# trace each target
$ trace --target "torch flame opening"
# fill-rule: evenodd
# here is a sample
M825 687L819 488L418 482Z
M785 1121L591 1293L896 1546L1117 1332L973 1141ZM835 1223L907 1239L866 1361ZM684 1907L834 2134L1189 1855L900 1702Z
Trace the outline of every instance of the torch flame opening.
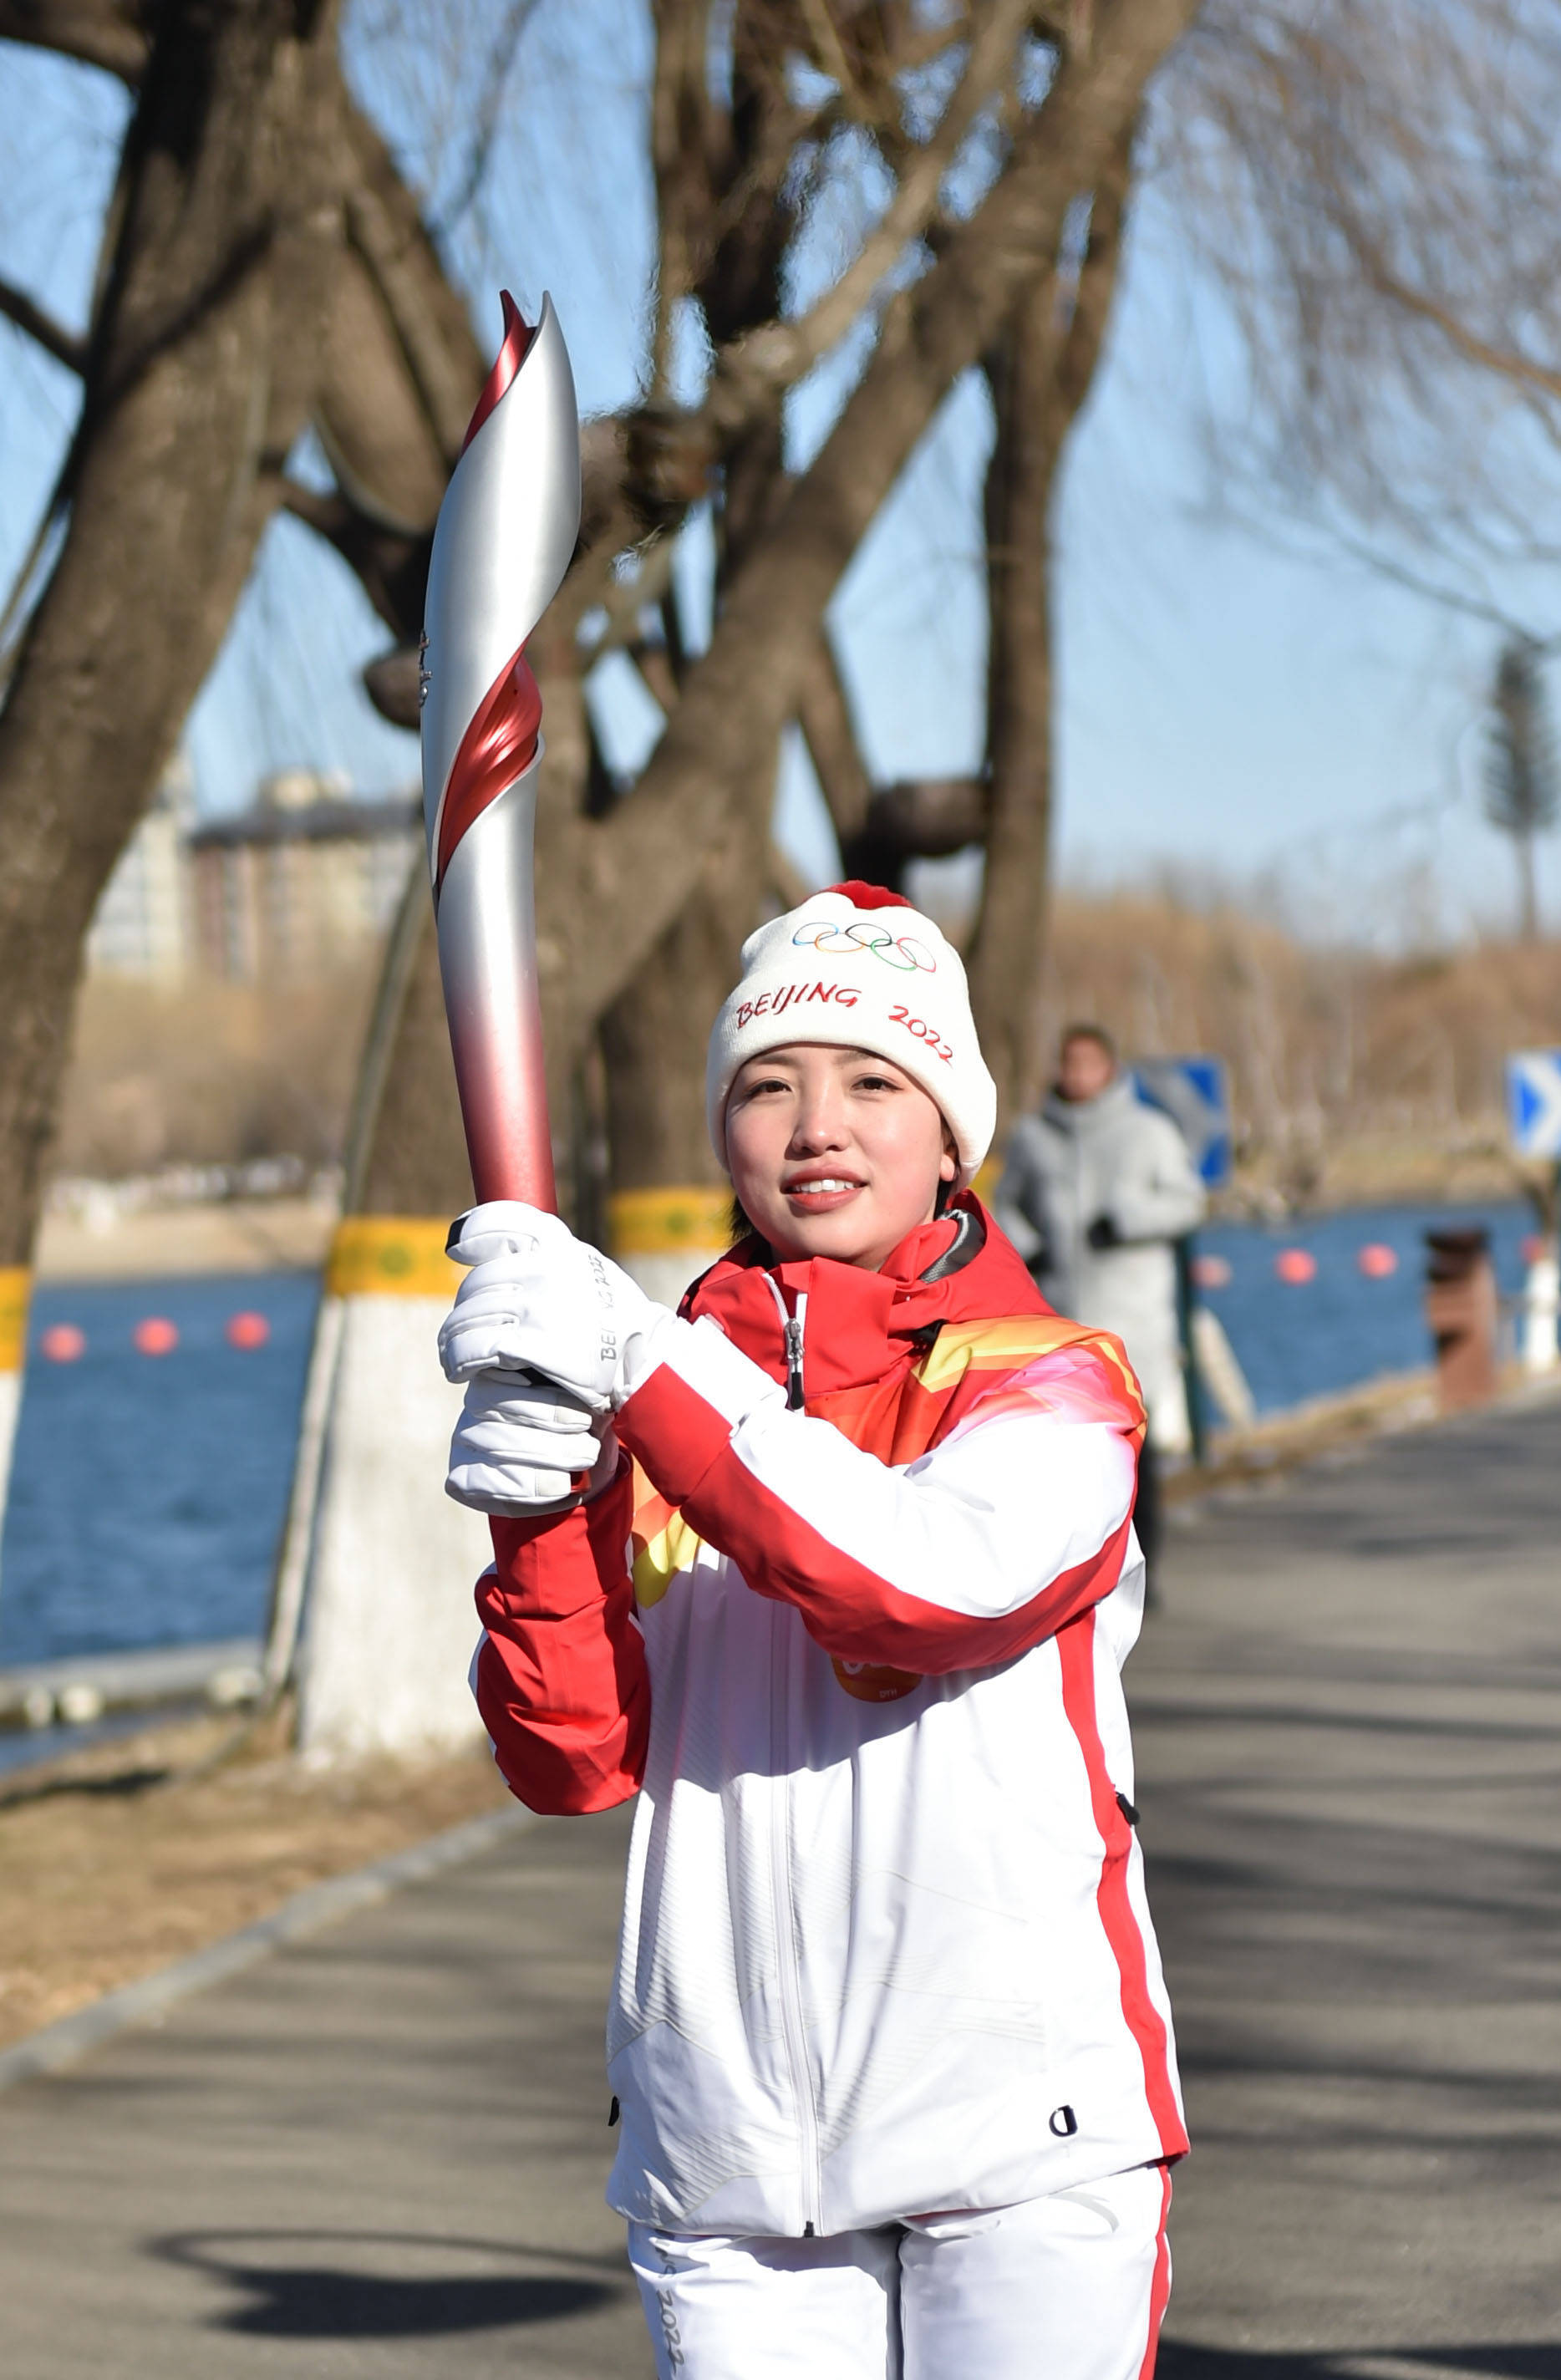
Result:
M463 455L513 382L535 334L534 328L526 323L510 292L501 291L504 330L502 341L470 420L461 447Z

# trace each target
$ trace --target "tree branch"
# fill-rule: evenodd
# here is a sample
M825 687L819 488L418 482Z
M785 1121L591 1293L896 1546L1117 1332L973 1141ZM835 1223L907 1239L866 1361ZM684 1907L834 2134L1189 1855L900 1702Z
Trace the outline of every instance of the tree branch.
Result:
M806 660L799 697L799 722L842 851L860 835L866 822L873 790L862 758L850 702L827 631L821 625Z
M1366 568L1425 600L1501 629L1507 636L1524 639L1545 652L1555 650L1559 640L1554 632L1547 638L1535 637L1534 632L1494 603L1435 581L1342 530L1334 530L1331 535L1341 550Z
M397 169L382 137L358 108L349 103L345 111L346 130L357 172L346 202L349 235L373 282L447 474L459 455L472 408L486 377L487 360L463 301L445 274L413 196Z
M991 629L987 692L986 860L981 906L969 956L972 999L984 1050L998 1087L1000 1114L1012 1114L1039 1087L1039 966L1045 942L1053 785L1051 690L1052 651L1050 516L1058 472L1071 428L1088 394L1102 346L1118 275L1134 120L1120 127L1095 182L1086 241L1068 316L1061 311L1058 273L1040 278L1022 304L990 370L998 428L986 493Z
M1137 127L1137 118L1126 127L1094 192L1084 252L1056 376L1056 402L1064 414L1064 432L1086 397L1093 382L1112 310L1120 267L1127 200Z
M1561 372L1511 345L1496 343L1481 336L1447 304L1395 273L1373 244L1347 230L1347 237L1356 237L1363 272L1380 296L1435 329L1464 361L1550 398L1561 398Z
M460 187L438 221L430 224L431 233L443 240L472 206L487 175L517 49L540 0L509 0L508 14L486 60L472 143Z
M632 980L688 892L688 854L707 848L733 807L768 800L777 739L793 714L824 609L842 572L953 379L987 350L1024 289L1054 261L1066 211L1077 192L1095 187L1138 106L1144 82L1192 16L1197 0L1118 0L1101 8L1088 57L1065 56L1042 107L1021 133L1012 162L976 215L953 236L938 266L889 306L875 355L829 440L732 582L710 648L690 672L677 710L635 790L599 828L542 808L538 817L539 868L556 887L556 916L592 916L599 965L573 975L563 947L544 934L538 950L554 1045L562 1057L580 1050L595 1018Z
M701 117L705 70L706 12L681 0L656 0L657 50L651 101L651 148L657 194L659 235L655 321L652 337L650 388L652 403L667 398L676 310L692 286L690 225L695 214L694 191L709 200L708 160L689 119Z
M132 87L139 83L150 53L151 35L160 10L159 0L0 0L0 39L37 47L102 68Z
M79 376L86 370L87 338L67 331L23 292L7 283L0 281L0 313L23 331L56 360Z
M910 154L888 212L853 262L813 308L797 321L768 322L734 343L720 356L711 402L717 419L727 427L729 417L746 418L758 395L790 385L849 330L908 245L920 237L934 217L945 176L970 128L1004 83L1020 35L1033 12L1033 0L995 0L973 43L969 62L933 137ZM818 10L833 33L832 20L818 0Z
M284 476L279 490L281 507L328 541L353 570L378 613L403 644L414 644L422 624L431 536L375 516L343 492L323 492Z

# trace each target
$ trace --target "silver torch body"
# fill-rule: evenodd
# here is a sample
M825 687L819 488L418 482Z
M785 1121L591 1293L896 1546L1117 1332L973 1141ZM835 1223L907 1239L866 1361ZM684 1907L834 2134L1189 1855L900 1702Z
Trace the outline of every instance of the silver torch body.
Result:
M512 1197L551 1209L556 1202L541 1037L533 887L535 805L542 749L540 698L523 650L567 571L578 533L580 504L579 422L569 356L550 298L532 331L504 292L505 335L441 507L433 540L426 602L420 694L424 812L442 985L468 1154L478 1201Z

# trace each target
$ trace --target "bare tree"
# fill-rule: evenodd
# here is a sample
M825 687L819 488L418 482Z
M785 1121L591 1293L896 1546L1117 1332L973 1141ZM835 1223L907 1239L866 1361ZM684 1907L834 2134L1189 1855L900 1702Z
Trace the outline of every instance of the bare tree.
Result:
M1524 0L1385 0L1366 10L1338 0L1209 0L1150 108L1150 171L1231 309L1244 345L1249 384L1210 428L1222 494L1269 516L1284 505L1422 590L1490 615L1489 576L1504 566L1555 560L1543 523L1553 508L1561 443L1561 191L1553 133L1561 99L1561 19Z
M1554 826L1561 808L1561 782L1538 651L1527 640L1513 638L1500 651L1492 688L1484 780L1484 808L1488 821L1513 842L1519 874L1520 937L1531 943L1539 933L1536 880L1536 839Z
M1090 199L1083 238L1029 295L989 366L998 431L986 493L991 631L987 742L989 781L984 892L971 957L972 992L982 1042L998 1085L1000 1111L1008 1117L1039 1092L1041 1073L1040 1003L1052 818L1051 509L1065 442L1095 377L1115 292L1135 126L1124 124Z
M1147 79L1191 15L1194 0L1114 0L1086 12L980 0L932 21L910 6L660 0L655 122L663 250L651 383L643 405L591 440L583 543L538 656L553 754L538 856L549 894L541 961L561 1115L606 1011L657 977L652 956L708 874L728 942L762 873L778 738L817 674L822 613L838 578L954 379L991 350L1030 287L1056 272L1071 212L1109 172ZM481 372L473 334L405 185L342 82L330 11L271 0L0 0L0 35L46 44L114 71L138 88L101 296L83 349L84 404L61 495L66 534L18 655L0 731L0 830L9 855L0 971L0 1215L13 1261L30 1249L85 923L214 650L268 514L283 504L338 545L404 646L417 627L432 515ZM624 795L605 783L582 698L581 624L600 618L673 707L641 781ZM893 180L886 210L831 286L799 315L783 311L777 269L814 194L867 143ZM874 351L832 433L805 473L784 470L778 426L783 393L865 316ZM691 503L715 493L723 547L719 613L708 651L687 659L657 574ZM680 410L665 384L675 322L693 309L713 354L701 402ZM282 464L298 426L312 417L337 469L327 496L286 482ZM368 1169L387 1201L405 1197L390 1149ZM375 680L387 709L405 693L401 658ZM688 966L710 938L692 925L690 945L665 957ZM813 67L813 98L795 97L794 62ZM726 42L730 89L708 69Z
M288 0L168 0L112 199L102 291L83 353L83 404L57 495L69 523L46 587L25 628L0 723L0 1259L24 1263L30 1250L43 1154L53 1130L82 941L103 883L150 795L228 621L265 521L281 496L281 461L308 417L312 392L304 361L318 340L325 289L319 226L332 201L338 83L333 9L298 10Z

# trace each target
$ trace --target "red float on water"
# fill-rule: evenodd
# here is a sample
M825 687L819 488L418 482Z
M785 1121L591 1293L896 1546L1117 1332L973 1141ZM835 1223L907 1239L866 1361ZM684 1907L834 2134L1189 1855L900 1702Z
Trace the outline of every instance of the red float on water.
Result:
M225 1327L225 1336L228 1343L236 1349L248 1350L256 1349L266 1344L271 1334L271 1327L265 1315L246 1309L232 1315Z
M1311 1252L1301 1248L1290 1248L1282 1251L1276 1257L1274 1269L1279 1281L1294 1285L1311 1283L1317 1272L1317 1260Z
M138 1351L148 1355L160 1356L171 1353L178 1344L179 1334L176 1327L168 1318L149 1316L136 1325L133 1333L133 1342Z
M67 1363L79 1360L85 1352L87 1343L84 1332L77 1326L67 1323L56 1323L42 1330L38 1342L39 1351L47 1360L58 1363Z
M1200 1288L1213 1290L1228 1287L1232 1277L1231 1266L1224 1257L1210 1254L1194 1257L1192 1269L1193 1282Z
M1385 1279L1394 1275L1399 1267L1398 1254L1386 1244L1370 1243L1362 1245L1357 1255L1357 1267L1361 1275L1369 1279Z

